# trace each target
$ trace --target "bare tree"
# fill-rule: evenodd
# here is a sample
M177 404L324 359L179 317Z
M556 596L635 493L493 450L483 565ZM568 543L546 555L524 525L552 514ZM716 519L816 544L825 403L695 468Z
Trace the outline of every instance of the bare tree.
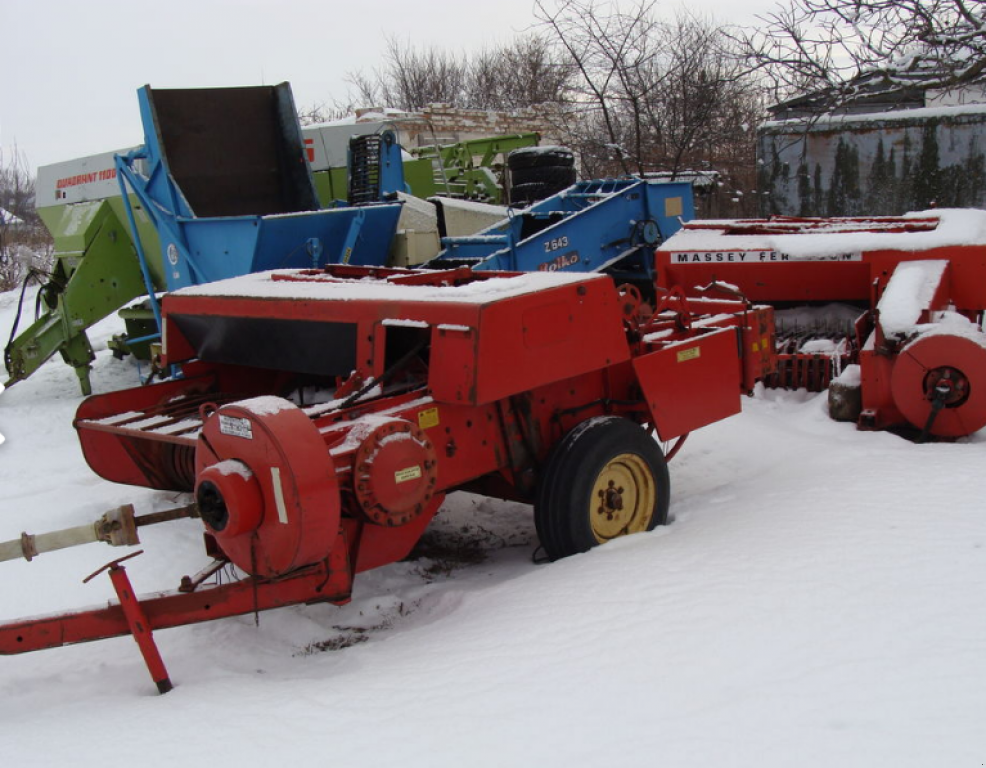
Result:
M462 104L468 89L467 83L469 66L466 59L434 47L422 50L417 49L407 42L391 37L387 42L383 69L372 78L360 73L348 75L349 82L357 87L360 97L373 103L379 101L380 105L411 111L422 108L429 103L443 103Z
M817 95L817 109L830 109L857 95L862 85L871 90L881 84L889 88L910 85L918 75L924 88L947 90L986 80L986 0L791 0L790 4L760 18L761 26L734 34L753 66L769 74L778 99L807 91Z
M579 78L570 92L570 106L578 112L578 119L569 122L571 140L580 153L586 173L595 176L616 172L641 174L658 171L676 174L685 170L719 170L726 157L735 171L752 180L755 161L753 126L763 110L755 83L744 75L744 66L721 29L710 21L682 11L672 22L655 19L655 3L643 0L624 12L618 5L600 0L561 0L549 9L545 0L536 0L535 14L553 34L558 47L573 60Z
M721 28L706 19L683 12L664 27L660 42L663 52L665 74L654 94L646 103L649 123L659 128L660 138L658 157L665 169L674 172L704 161L716 164L721 157L740 146L752 151L752 130L763 110L758 84L743 74L742 63L729 46Z
M355 108L352 102L320 102L308 105L304 105L298 108L298 117L300 125L305 126L337 120L345 118L354 112Z
M534 13L540 24L550 32L556 45L572 63L579 77L572 89L572 100L578 104L584 120L591 132L583 138L583 153L590 157L609 154L615 159L624 173L631 173L631 164L641 173L640 154L642 104L661 77L660 69L653 65L658 49L654 44L656 26L651 14L657 0L641 0L627 13L617 6L601 0L561 0L550 8L544 0L535 0ZM599 137L595 143L591 141L592 134Z
M0 291L11 290L28 274L37 271L47 271L50 267L52 248L51 239L35 212L35 187L33 175L29 172L26 157L15 147L9 151L0 150L0 235Z
M656 16L656 0L634 0L625 8L609 0L535 0L535 27L508 45L486 49L472 56L455 57L434 49L421 51L391 39L383 69L370 74L356 72L347 76L361 103L415 110L435 100L482 109L511 109L550 103L559 108L545 112L545 119L559 118L551 130L577 151L584 177L692 170L717 170L748 189L755 179L755 126L763 109L755 83L744 75L744 66L721 29L710 21L684 13L669 22Z
M518 38L508 45L484 50L470 60L465 105L478 108L508 110L545 104L557 104L563 101L572 81L573 68L569 59L554 57L549 41L541 36L529 34Z
M571 75L567 62L560 62L552 58L550 46L544 39L534 35L526 35L507 45L485 49L472 56L455 56L436 47L420 50L395 38L388 40L384 66L370 74L360 71L348 73L346 78L353 90L349 98L350 103L393 107L410 111L418 110L430 103L447 103L457 106L484 109L512 109L546 103L556 103L561 100Z

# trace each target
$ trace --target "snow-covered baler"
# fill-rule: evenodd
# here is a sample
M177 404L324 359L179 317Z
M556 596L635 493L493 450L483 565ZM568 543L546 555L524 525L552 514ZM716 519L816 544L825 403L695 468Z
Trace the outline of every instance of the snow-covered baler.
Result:
M986 335L983 331L983 314L986 309L986 212L971 210L938 210L904 216L813 219L780 217L758 220L692 221L657 249L655 277L659 286L693 288L714 285L753 301L778 307L778 370L772 383L821 391L842 374L830 393L832 415L856 422L861 429L900 429L921 439L963 437L986 427ZM841 303L844 323L817 320L832 302ZM812 304L812 314L790 308Z
M733 300L689 302L679 294L650 315L633 288L617 289L609 276L587 274L418 271L332 266L323 269L261 273L177 291L163 298L164 364L183 366L183 379L87 398L78 409L76 424L86 459L97 473L110 481L195 494L190 513L202 518L210 562L198 576L185 576L178 591L135 599L119 560L108 566L121 601L103 608L0 624L0 653L10 654L133 633L161 690L171 686L150 631L297 603L348 602L355 573L397 561L409 553L450 491L462 489L533 503L537 535L550 558L563 557L629 533L648 530L667 521L669 493L666 459L650 430L667 442L740 411L740 396L773 369L773 311ZM134 544L137 527L151 521L118 511L80 539L117 537ZM45 550L48 539L27 536L1 546L28 557ZM209 576L231 563L243 578L211 585Z

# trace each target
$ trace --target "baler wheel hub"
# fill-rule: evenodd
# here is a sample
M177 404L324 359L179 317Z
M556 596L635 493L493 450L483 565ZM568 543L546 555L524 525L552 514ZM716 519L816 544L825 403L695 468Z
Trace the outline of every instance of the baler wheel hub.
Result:
M621 535L646 531L651 521L651 515L656 503L656 487L651 477L651 472L642 458L636 454L624 453L613 458L604 467L595 480L593 497L601 501L591 518L592 533L600 544Z
M601 514L606 514L610 520L613 519L613 514L623 509L623 501L622 494L625 492L623 487L615 487L615 481L609 480L609 486L605 491L600 490L599 495L603 500L603 505L599 507L598 512Z

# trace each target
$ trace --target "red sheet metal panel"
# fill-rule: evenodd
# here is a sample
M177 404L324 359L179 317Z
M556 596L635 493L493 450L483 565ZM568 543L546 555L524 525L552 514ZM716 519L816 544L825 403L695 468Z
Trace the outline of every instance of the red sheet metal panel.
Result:
M712 257L707 261L677 261L678 257L686 260L694 255L658 251L656 281L663 286L681 286L687 290L719 280L736 285L748 299L755 302L774 301L862 301L868 299L871 271L869 265L861 262L782 262L760 261L760 252L734 252L702 254Z
M740 390L737 384L740 379L740 363L736 328L725 328L693 339L673 344L634 360L633 365L643 390L646 401L661 439L670 440L741 411ZM736 370L736 376L723 375L724 370Z
M719 280L736 285L749 300L760 302L845 302L870 303L874 283L883 287L898 263L919 260L948 260L953 264L947 288L950 300L959 311L974 312L986 307L986 244L974 242L975 232L966 233L954 222L948 225L946 234L935 234L938 218L901 217L865 219L792 219L782 217L766 220L689 222L682 231L662 245L655 253L656 283L666 287L680 286L687 289ZM783 247L806 247L802 240L813 237L810 252L794 255L784 252Z
M487 403L541 386L627 361L630 356L617 295L611 280L590 278L583 282L491 302L483 306L476 329L439 323L433 336L429 382L435 401L476 405Z

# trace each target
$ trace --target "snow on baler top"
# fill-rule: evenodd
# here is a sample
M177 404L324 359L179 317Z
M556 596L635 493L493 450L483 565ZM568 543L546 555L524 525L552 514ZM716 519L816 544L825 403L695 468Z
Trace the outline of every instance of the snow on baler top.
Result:
M657 249L655 267L657 284L669 287L728 283L748 299L783 306L843 301L857 306L861 314L850 332L849 352L840 362L860 365L859 403L847 409L845 417L866 429L900 428L916 430L921 440L929 436L952 438L971 434L986 425L986 337L983 333L983 313L986 308L986 211L942 209L889 217L790 218L690 222ZM788 374L781 384L821 389L827 386L833 372L824 357L797 349L780 357L781 371ZM832 403L833 410L842 411L842 401ZM823 365L826 372L811 377Z
M869 303L873 297L873 281L879 279L884 283L900 261L948 258L954 262L956 302L961 309L982 309L986 290L986 212L969 210L939 210L894 217L795 218L775 217L768 219L709 220L687 222L681 230L657 249L657 284L664 286L702 286L716 279L737 284L750 300L770 302L846 301Z

